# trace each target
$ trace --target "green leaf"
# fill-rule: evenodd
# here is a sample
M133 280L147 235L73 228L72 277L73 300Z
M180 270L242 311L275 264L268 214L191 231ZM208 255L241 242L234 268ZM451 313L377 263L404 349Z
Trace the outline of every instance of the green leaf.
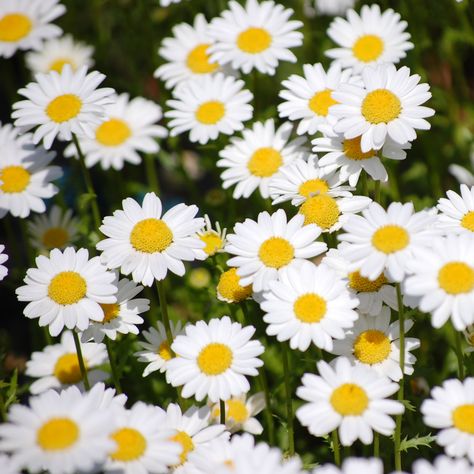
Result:
M425 436L415 436L414 438L408 439L406 437L401 441L400 446L400 451L406 451L411 448L414 448L418 450L420 446L430 447L432 442L437 438L431 435L431 433Z
M407 411L414 412L416 411L416 407L408 400L400 400L400 401L404 406Z

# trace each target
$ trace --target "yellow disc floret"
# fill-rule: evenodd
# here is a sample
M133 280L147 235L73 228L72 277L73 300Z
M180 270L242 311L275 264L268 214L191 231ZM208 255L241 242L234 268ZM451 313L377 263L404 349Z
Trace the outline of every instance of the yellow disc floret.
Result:
M138 459L144 455L147 446L147 442L144 436L136 429L126 427L118 430L111 435L111 437L117 444L117 448L110 456L114 461L129 462Z
M294 256L294 249L288 240L280 237L271 237L262 243L259 249L258 255L260 259L265 266L278 269L290 263Z
M387 359L391 350L391 343L389 338L381 331L372 329L363 332L356 338L353 347L354 356L361 362L365 364L377 364Z
M364 389L357 384L349 383L345 383L334 390L330 398L330 402L336 412L343 416L359 416L367 409L369 402L367 395Z
M118 146L122 144L131 136L131 132L130 128L126 122L120 119L113 118L104 122L97 128L96 133L96 140L101 144L105 146L112 147Z
M454 295L471 292L474 288L474 268L463 262L449 262L441 267L438 273L438 281L439 285L446 293Z
M225 107L223 103L219 101L209 101L205 102L198 107L195 113L196 120L201 123L205 125L214 125L218 122L224 117L225 113Z
M272 36L265 29L257 27L251 27L246 30L240 33L237 38L237 45L240 50L246 53L251 54L257 54L262 52L269 48L272 42Z
M408 246L410 239L408 232L404 228L397 225L386 225L381 227L376 231L374 233L372 237L372 245L378 250L386 254L390 254L402 250Z
M130 235L130 244L138 251L148 253L162 252L168 248L173 241L173 234L169 227L163 220L154 218L149 218L138 222L133 228Z
M282 164L283 160L280 152L270 147L263 147L256 150L252 155L247 164L247 167L251 174L258 177L269 177L276 173Z
M310 99L308 104L310 109L316 114L320 116L327 116L329 111L330 107L339 103L334 99L333 99L331 94L333 90L325 89L314 94L312 98Z
M228 301L237 303L242 301L248 298L252 295L252 286L250 285L244 287L240 285L240 278L237 274L237 270L234 268L229 269L221 274L217 287L217 291L220 296L224 299Z
M9 13L0 18L0 41L7 42L16 42L26 37L30 32L33 26L31 21L28 16L20 13Z
M65 247L69 240L69 234L66 229L59 227L54 227L47 229L44 233L42 237L42 243L46 249L61 248Z
M170 360L174 357L169 344L167 340L164 340L159 346L157 352L160 357L164 360L166 361Z
M209 44L200 44L190 51L187 57L186 62L187 67L195 74L208 74L214 72L218 68L218 64L210 62L210 57L207 51Z
M51 63L48 68L49 71L55 71L59 73L61 73L64 66L67 64L71 66L72 70L76 70L76 65L73 63L71 59L65 58L58 58Z
M108 304L102 303L100 303L100 307L102 308L104 315L104 316L101 322L103 324L109 323L118 317L120 311L120 307L119 304L115 303Z
M305 218L305 225L310 224L317 224L322 230L327 230L337 223L340 215L340 209L335 199L328 195L314 195L316 196L309 197L302 205L299 210L299 213L303 214Z
M54 367L53 373L56 378L63 384L74 384L78 383L82 380L82 376L79 364L79 361L76 353L66 353L59 357ZM87 362L88 361L84 360L84 364L87 369Z
M357 39L352 48L353 53L356 58L360 61L365 62L371 62L377 60L384 51L384 42L378 35L367 34L363 35Z
M20 193L24 191L27 187L30 182L31 175L23 166L11 165L12 166L7 166L0 170L0 189L5 193Z
M39 447L45 451L57 451L64 450L72 446L79 438L80 434L80 430L76 422L68 418L61 418L53 418L44 423L38 430L36 440Z
M197 358L197 364L201 372L209 376L219 375L223 373L232 366L233 354L231 350L227 345L220 343L210 343L201 350Z
M194 443L190 435L183 431L178 431L174 436L170 438L170 440L180 444L182 448L182 451L180 455L180 463L182 464L186 462L189 453L194 450Z
M329 188L328 182L326 180L315 178L306 181L301 184L298 189L298 193L302 196L307 198L313 195L318 194L324 194L328 192Z
M307 293L297 298L292 306L297 319L304 323L319 323L324 317L327 310L327 305L325 299L314 293Z
M351 272L348 276L350 288L358 292L376 292L380 290L382 286L388 283L387 279L383 273L374 280L373 281L367 278L362 276L359 271L354 271L356 272Z
M87 285L85 280L79 273L72 271L65 271L59 273L53 277L48 287L48 295L55 303L62 305L70 305L78 302L85 297L87 290Z
M215 255L218 251L222 249L224 243L222 238L217 232L213 231L209 231L198 235L199 239L205 243L205 247L203 249L205 253L209 256Z
M239 399L230 399L226 401L227 414L226 412L227 417L232 419L236 423L244 423L248 419L249 415L245 402Z
M362 152L361 147L361 135L352 139L345 139L343 142L343 151L346 157L352 160L357 161L364 160L372 158L377 155L377 152L373 150L369 150L368 152Z
M465 214L461 220L461 225L466 229L472 232L474 232L474 211L470 211Z
M80 112L82 108L82 103L81 99L77 96L73 94L65 94L57 97L50 102L47 106L45 111L49 118L54 122L58 123L62 123L72 119L76 117Z
M456 428L463 432L474 435L474 404L466 404L458 406L452 413L453 424Z
M400 99L392 92L386 89L376 89L367 94L362 103L362 114L367 121L372 124L387 123L397 118L402 110Z

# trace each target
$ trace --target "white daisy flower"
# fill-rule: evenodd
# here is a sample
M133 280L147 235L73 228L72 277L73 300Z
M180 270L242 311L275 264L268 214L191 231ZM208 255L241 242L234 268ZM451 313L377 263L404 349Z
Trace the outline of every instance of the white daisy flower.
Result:
M339 119L334 128L335 133L343 133L346 140L361 136L360 144L362 152L368 152L373 149L377 150L383 147L388 136L398 144L403 145L417 138L415 129L426 130L430 128L430 123L425 119L435 114L434 110L421 105L431 98L428 84L419 84L420 76L416 74L410 76L410 69L404 66L397 70L393 64L383 64L376 67L367 67L362 72L363 88L353 84L341 84L338 90L333 92L333 96L339 103L333 106L331 113Z
M160 6L165 7L166 7L172 4L180 3L182 1L180 0L160 0Z
M326 15L333 16L344 14L348 9L354 7L355 0L315 0L314 4L317 12L322 15Z
M344 68L351 67L357 72L361 71L365 66L383 63L397 63L406 56L406 52L415 46L409 40L411 36L406 32L407 22L401 20L401 16L392 9L387 9L382 13L378 5L374 4L370 6L363 5L360 16L352 9L347 12L347 20L340 18L334 19L326 33L339 47L325 51L326 55L334 60Z
M329 350L333 349L333 339L342 339L345 335L344 330L353 326L354 322L357 318L357 314L354 310L357 306L359 300L347 290L345 281L337 276L335 272L324 264L317 266L310 262L305 261L298 265L291 266L280 273L278 280L271 281L269 285L270 291L263 293L263 299L260 303L262 310L266 313L263 318L268 325L266 329L267 334L274 336L280 341L289 340L290 347L294 350L306 351L311 343L322 349Z
M33 352L31 358L26 364L26 375L37 379L30 386L30 392L35 395L52 388L58 390L65 388L73 384L78 386L82 392L84 390L82 375L72 333L66 330L61 336L61 341L57 344L46 346L42 352ZM107 362L108 358L105 346L102 344L90 343L81 344L82 353L89 380L92 385L99 381L105 380L109 375L104 372L96 368Z
M268 288L271 280L277 279L284 268L297 262L317 256L327 250L327 245L322 242L315 242L322 232L315 224L305 225L303 215L297 215L288 221L284 210L280 209L271 215L267 212L260 212L256 221L247 218L243 223L237 223L234 227L234 233L227 236L228 243L225 248L226 252L235 256L227 261L227 265L237 268L237 274L240 278L240 286L252 284L254 292L259 292Z
M8 268L4 265L3 264L8 260L9 256L4 252L5 248L5 245L1 244L0 245L0 281L1 281L7 276L8 272Z
M243 137L231 137L231 143L218 153L221 158L217 163L217 167L226 168L221 175L224 190L236 184L233 194L234 199L247 198L258 188L262 198L269 198L269 183L271 179L279 175L279 171L286 165L299 158L307 156L308 150L302 146L307 140L301 137L291 141L292 125L288 121L276 129L274 119L269 119L264 122L255 122L251 129L245 129L242 133Z
M162 108L152 101L139 97L131 99L128 93L118 95L114 103L106 105L104 109L107 118L101 123L92 127L94 129L93 138L84 136L79 139L81 150L84 154L87 167L92 167L99 162L104 171L110 168L121 170L126 162L133 164L140 164L142 160L139 152L155 154L161 149L156 139L161 139L167 136L167 129L155 123L162 119ZM72 157L78 156L74 144L70 144L65 151L65 156Z
M49 331L52 336L57 336L65 326L70 329L86 330L91 320L102 321L104 314L99 303L111 304L115 302L117 288L114 284L115 274L107 271L106 267L101 264L98 256L90 259L88 250L83 248L78 250L68 247L63 252L58 249L53 249L48 257L41 255L36 258L37 268L28 269L24 282L27 284L16 289L18 300L29 302L24 311L25 316L31 319L39 318L39 326L49 326Z
M76 472L92 471L104 462L108 453L114 449L114 443L109 437L115 427L112 407L102 405L104 392L102 384L93 387L91 391L82 394L77 387L70 387L60 392L50 390L29 400L30 407L15 404L9 410L7 423L0 424L0 451L12 452L12 462L32 472L46 471L52 474L72 474Z
M106 76L96 71L88 73L85 65L73 73L71 66L66 64L60 72L52 71L46 74L39 73L35 76L36 82L31 82L24 88L19 89L17 93L27 98L13 104L13 111L12 116L15 120L15 125L26 131L36 127L33 137L34 144L43 140L45 148L49 149L57 135L61 140L72 141L72 135L93 137L93 126L101 123L104 119L105 105L112 102L113 88L97 88Z
M343 446L351 446L358 438L365 444L371 444L373 440L373 430L388 437L394 433L395 423L389 415L396 415L404 412L404 407L402 403L388 398L398 390L399 386L386 377L380 375L372 369L361 365L353 366L347 358L339 357L330 365L323 361L316 363L320 376L307 373L302 378L303 385L297 388L297 396L307 402L296 411L296 415L302 425L307 427L310 433L316 436L323 436L338 428L340 441Z
M62 29L57 26L50 23L67 12L65 6L59 3L59 0L3 0L0 5L0 57L10 58L17 50L26 50L31 49L40 50L43 45L43 41L52 38L62 35Z
M439 216L439 227L447 233L467 233L472 235L474 231L474 187L469 187L461 183L460 190L460 195L451 190L446 191L447 198L440 198L438 202L437 208L440 212Z
M94 48L77 41L70 35L65 35L60 38L52 39L45 42L40 51L27 53L25 57L27 66L33 74L40 73L47 73L53 70L60 73L65 64L69 64L74 72L83 66L90 68L94 62L92 57L94 52Z
M271 0L267 0L260 3L256 0L247 0L245 6L241 6L237 1L231 0L228 4L229 9L222 12L220 17L215 18L210 22L209 34L217 42L210 46L211 60L224 65L230 63L233 68L242 70L245 75L255 69L264 74L274 75L276 67L280 61L296 62L297 58L289 49L303 45L303 34L295 30L303 26L302 22L288 19L294 14L293 9L287 9L282 5L276 4Z
M230 303L239 303L251 297L253 290L251 285L242 286L240 283L240 277L237 273L237 268L231 268L220 275L216 289L217 297L220 301L224 301Z
M461 184L464 184L470 187L474 186L474 177L473 173L464 167L456 164L451 164L448 168L450 174L454 176L457 181ZM472 170L474 167L474 151L472 151L469 156L471 168Z
M384 474L384 469L382 459L374 458L365 459L361 458L350 457L343 460L342 467L339 467L329 464L317 467L312 471L312 474Z
M202 250L206 253L207 256L212 256L219 253L223 252L224 247L226 243L226 238L227 228L221 229L220 223L216 221L215 224L216 229L214 231L209 217L206 213L204 216L205 228L199 231L197 235L200 240L204 242L205 246Z
M176 337L170 349L178 356L170 360L167 365L166 376L167 382L175 387L183 386L181 394L185 399L195 395L196 401L202 401L207 395L212 402L223 400L246 393L251 389L246 376L256 376L263 363L258 357L264 352L264 348L258 340L250 340L256 329L252 326L243 327L226 316L220 319L214 318L208 322L200 321L193 325L187 325L184 329L185 334Z
M173 91L173 99L167 101L167 105L171 110L165 111L165 117L170 118L169 127L171 136L176 136L188 131L190 141L205 144L210 140L215 140L220 133L231 136L234 132L244 129L243 122L252 118L253 107L249 103L253 98L253 94L248 90L244 88L244 81L219 73L212 76L207 76L187 81L181 86Z
M421 406L421 411L424 423L428 426L442 430L437 435L436 440L439 445L443 446L447 455L457 458L467 456L472 464L474 461L474 377L468 377L463 381L452 379L444 381L441 387L436 387L431 390L431 398L424 401Z
M377 202L372 202L366 210L362 211L363 216L352 215L342 227L347 233L338 236L339 240L350 243L340 247L341 255L351 262L349 271L358 271L360 275L374 281L384 272L391 281L400 282L404 279L409 263L419 251L421 247L429 245L437 232L434 227L437 217L425 211L414 212L413 203L404 203L392 202L386 212Z
M444 474L451 472L458 474L474 474L474 467L465 459L453 459L442 455L438 455L432 464L424 459L419 459L413 463L412 472L414 474Z

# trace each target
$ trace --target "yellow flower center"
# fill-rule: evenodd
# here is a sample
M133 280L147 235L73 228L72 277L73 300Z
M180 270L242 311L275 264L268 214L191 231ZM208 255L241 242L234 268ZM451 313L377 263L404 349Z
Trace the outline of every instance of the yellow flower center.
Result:
M297 298L294 303L293 308L296 317L303 323L318 323L324 318L327 308L326 300L314 293L307 293Z
M273 148L269 147L263 147L256 150L251 157L247 164L247 167L251 174L258 177L268 177L273 175L279 169L283 162L281 154Z
M224 104L220 101L208 101L200 105L196 111L195 114L197 121L205 125L213 125L220 121L224 117L225 113L225 108Z
M356 339L353 346L354 356L360 361L365 364L377 364L387 359L391 350L391 346L390 339L381 331L373 329L362 332Z
M258 255L260 259L264 264L265 266L278 269L290 263L294 256L294 248L286 239L279 237L271 237L263 242L260 247Z
M370 34L365 35L357 39L352 48L354 56L360 61L365 62L371 62L377 60L384 51L384 43L382 39L378 36Z
M179 443L182 447L182 451L180 455L180 463L183 464L186 462L189 453L193 451L195 446L191 436L187 433L179 430L177 434L170 438L170 440Z
M76 353L66 353L59 357L54 367L53 373L56 378L63 384L75 384L80 382L82 378L78 358ZM87 362L84 358L84 364L87 370Z
M120 310L120 308L119 304L115 303L109 304L104 303L100 303L100 307L102 308L104 315L104 316L101 322L103 324L109 323L110 322L118 317Z
M112 118L104 122L97 128L96 133L96 140L101 144L105 146L111 147L115 147L120 145L124 143L131 135L131 129L124 120Z
M299 186L298 193L302 196L307 198L314 194L324 194L328 192L329 188L327 181L320 179L316 178L312 179L306 181Z
M246 53L253 54L257 54L262 52L269 48L272 42L272 36L265 29L257 27L251 27L246 30L240 33L237 39L237 45L239 49Z
M55 71L59 73L61 73L63 68L66 64L69 64L74 71L76 68L75 64L70 59L64 58L59 58L55 60L49 65L48 71Z
M362 114L368 122L374 124L387 123L397 118L402 110L402 106L398 97L390 91L386 89L376 89L376 90L369 92L364 99L362 103Z
M327 195L314 195L316 196L309 197L302 205L298 211L305 216L305 224L316 224L322 229L329 229L339 221L340 211L339 207L335 199Z
M202 44L197 46L192 50L189 53L186 60L187 67L195 74L206 74L214 72L218 68L218 64L210 62L210 57L207 51L209 44Z
M351 383L345 383L334 390L331 396L330 401L335 411L344 416L357 416L362 414L368 406L369 400L364 389L358 385Z
M19 13L10 13L0 18L0 41L9 42L15 42L20 40L27 36L30 32L33 26L31 21L26 15Z
M372 245L378 250L386 254L397 252L407 247L410 241L409 233L403 228L397 225L386 225L381 227L376 231L374 233L372 237Z
M220 375L230 368L233 360L233 354L231 350L227 345L219 343L210 343L201 350L197 358L197 364L200 370L206 375L211 376Z
M246 405L242 400L236 399L231 399L226 402L227 408L227 412L226 414L228 418L232 418L236 423L244 423L248 419L249 415Z
M57 97L50 102L47 106L45 111L49 118L53 121L57 123L62 123L74 118L80 113L82 107L82 103L81 99L77 96L73 94L65 94Z
M315 93L313 97L310 99L308 104L310 109L317 115L322 116L327 116L330 107L339 103L334 99L333 99L331 94L333 90L327 89Z
M78 440L80 433L78 425L72 420L68 418L52 418L43 424L38 431L36 440L39 447L46 451L55 451L64 450L70 447Z
M132 428L121 428L112 434L111 437L117 444L117 450L110 455L110 458L116 461L127 462L133 461L143 456L147 447L147 442L144 436L138 431Z
M452 415L453 421L454 426L461 431L474 435L474 404L467 404L458 406L454 411Z
M461 221L461 226L473 232L474 232L474 211L468 211L463 217Z
M52 227L45 231L42 237L42 241L45 248L48 249L58 248L62 248L68 243L69 239L69 235L67 231L63 228L57 227Z
M130 235L130 244L138 251L148 253L162 252L170 246L173 241L173 234L169 227L163 220L154 218L149 218L138 222L133 228Z
M205 243L204 251L207 255L212 256L216 254L218 250L223 249L223 241L221 237L215 232L208 232L198 236L200 240Z
M350 288L358 292L375 292L379 291L381 287L387 283L387 279L383 273L377 277L374 281L362 276L359 271L355 271L348 275L349 283Z
M454 295L471 292L474 288L474 269L470 266L463 262L450 262L441 267L438 273L438 281L439 285L446 293Z
M60 305L69 305L77 303L86 295L87 289L87 285L85 280L79 273L72 271L63 271L53 277L48 287L48 296L55 302Z
M361 136L350 139L345 139L343 142L343 151L346 157L352 160L358 161L363 160L369 159L373 157L377 154L375 150L370 150L367 152L362 152L361 147Z
M217 291L223 298L232 302L240 302L250 297L252 293L252 286L250 285L243 287L240 284L240 278L237 274L236 268L232 268L226 271L221 274L217 287Z
M163 360L167 361L172 359L173 357L173 353L171 352L169 343L165 340L159 345L157 353Z
M31 175L24 167L20 166L13 165L11 166L7 166L0 170L0 188L3 192L8 193L20 193L24 191L27 187L30 182Z

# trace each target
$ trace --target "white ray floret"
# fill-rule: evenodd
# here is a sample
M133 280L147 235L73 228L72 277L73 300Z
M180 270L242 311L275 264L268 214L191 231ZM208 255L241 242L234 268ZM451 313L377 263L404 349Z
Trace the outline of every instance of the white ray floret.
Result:
M466 233L473 235L474 231L474 187L469 187L461 183L459 194L449 189L446 194L448 198L440 198L438 202L437 208L440 212L439 217L439 227L448 234L452 232L457 234Z

